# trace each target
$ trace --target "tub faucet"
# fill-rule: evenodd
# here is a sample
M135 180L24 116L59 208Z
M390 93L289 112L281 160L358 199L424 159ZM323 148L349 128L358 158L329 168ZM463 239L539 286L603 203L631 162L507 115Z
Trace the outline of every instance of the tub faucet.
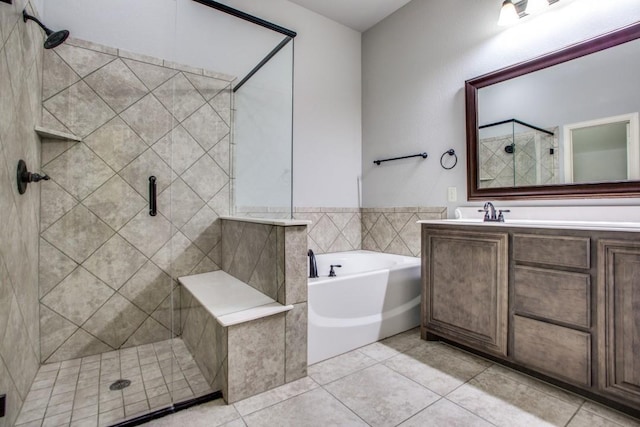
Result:
M309 278L318 278L317 265L315 256L312 250L310 249L308 250L309 262Z
M329 277L336 277L336 273L335 272L334 267L338 267L339 268L343 266L341 265L330 265L330 268Z

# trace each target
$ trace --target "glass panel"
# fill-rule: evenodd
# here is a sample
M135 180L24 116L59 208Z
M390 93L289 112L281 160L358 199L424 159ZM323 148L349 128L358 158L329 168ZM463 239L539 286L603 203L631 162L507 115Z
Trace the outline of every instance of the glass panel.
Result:
M292 147L293 41L291 41L235 92L235 131L233 147L234 159L233 181L234 207L235 214L269 218L291 218L292 206Z
M551 129L553 135L520 123L510 121L496 125L489 125L479 130L479 188L487 188L531 186L550 184L556 183L560 174L558 169L559 157L557 133L558 129Z
M479 129L479 139L480 143L479 150L479 180L478 184L479 188L510 187L514 186L514 154L515 150L514 135L514 127L512 122Z

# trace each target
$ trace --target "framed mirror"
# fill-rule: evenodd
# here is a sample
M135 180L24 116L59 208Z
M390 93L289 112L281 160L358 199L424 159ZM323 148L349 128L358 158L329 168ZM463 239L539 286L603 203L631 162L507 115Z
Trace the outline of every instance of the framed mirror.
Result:
M551 198L640 197L640 160L638 115L640 111L640 22L536 58L469 80L465 84L466 101L467 175L468 200Z

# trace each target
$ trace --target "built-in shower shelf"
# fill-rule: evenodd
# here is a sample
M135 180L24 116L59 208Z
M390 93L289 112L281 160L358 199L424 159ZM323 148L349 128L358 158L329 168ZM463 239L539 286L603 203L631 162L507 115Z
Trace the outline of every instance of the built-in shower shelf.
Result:
M73 134L45 128L40 126L35 126L35 131L40 137L48 139L65 140L77 141L81 141L81 138Z

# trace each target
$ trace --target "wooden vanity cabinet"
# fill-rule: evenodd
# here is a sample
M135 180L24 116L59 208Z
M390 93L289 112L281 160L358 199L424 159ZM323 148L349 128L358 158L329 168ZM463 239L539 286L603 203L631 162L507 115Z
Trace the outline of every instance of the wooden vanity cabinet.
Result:
M581 390L590 397L616 402L638 416L640 405L640 233L597 230L538 229L500 225L447 225L422 224L422 269L423 291L421 332L424 339L445 338L527 371L538 373L541 377L575 390Z
M590 387L592 383L591 284L591 238L586 236L571 236L558 233L549 235L526 231L513 232L512 280L512 316L510 323L512 334L512 359L526 367L534 369L545 374L576 385Z
M607 394L640 404L640 242L606 239L598 243L598 287L597 291L598 355L599 390Z
M423 228L423 253L422 273L424 282L422 307L424 315L422 324L423 338L429 333L445 336L462 344L501 356L507 356L508 286L508 234L462 230L440 230Z

